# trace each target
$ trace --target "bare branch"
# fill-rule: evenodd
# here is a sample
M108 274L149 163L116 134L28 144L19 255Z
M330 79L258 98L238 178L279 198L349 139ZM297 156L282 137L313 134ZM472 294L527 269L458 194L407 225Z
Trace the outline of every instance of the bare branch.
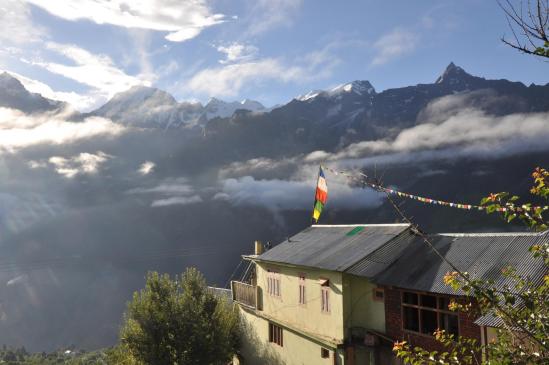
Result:
M535 0L535 4L529 0L526 2L520 1L516 5L510 0L503 0L505 1L496 0L499 6L505 14L509 27L513 35L514 41L510 41L502 37L501 39L503 43L526 54L534 55L540 57L549 58L549 41L548 30L549 16L549 0ZM519 40L519 32L524 41Z

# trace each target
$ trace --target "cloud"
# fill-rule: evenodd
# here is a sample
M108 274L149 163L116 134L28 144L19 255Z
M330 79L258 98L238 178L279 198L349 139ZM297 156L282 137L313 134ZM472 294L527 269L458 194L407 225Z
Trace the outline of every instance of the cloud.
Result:
M75 45L71 45L48 42L45 47L55 52L62 55L73 62L74 64L70 65L52 62L38 61L30 61L31 64L42 67L53 73L60 75L96 89L102 95L109 98L118 92L124 91L135 85L143 85L150 86L150 81L144 79L144 75L136 77L128 75L122 70L117 67L109 56L100 54L93 54L86 50Z
M12 286L18 284L24 283L25 282L29 279L27 274L21 274L23 275L19 275L11 279L6 282L6 286Z
M18 110L6 108L0 108L0 153L5 152L12 153L24 148L42 144L58 145L63 144L72 143L98 136L115 136L119 135L125 131L125 127L114 123L108 119L97 117L89 117L80 122L71 122L66 119L68 116L62 113L53 114L49 113L34 115L28 115Z
M42 39L43 35L47 34L46 30L33 24L32 19L31 11L25 3L18 0L3 0L0 4L0 24L2 24L2 30L0 33L0 43L3 47L7 44L12 44L18 46L24 44L36 42Z
M294 18L301 6L303 2L302 0L259 0L254 2L254 5L251 9L250 14L250 23L247 34L254 36L266 32L276 27L283 26L289 26L293 24Z
M501 110L501 106L508 102L506 98L497 95L490 91L483 90L473 92L446 96L434 100L420 112L416 126L401 130L396 137L390 139L362 141L348 146L334 153L315 151L304 157L306 162L337 161L346 165L384 163L401 163L412 161L439 159L453 159L461 157L474 157L493 158L507 156L524 152L548 150L549 130L548 125L549 113L518 113L500 116L489 113L485 110Z
M153 171L156 164L150 161L147 161L140 165L138 172L142 175L147 175Z
M183 178L177 178L175 179L170 179L153 187L145 188L142 187L129 190L127 193L132 194L149 194L154 193L166 195L188 195L194 193L194 188L189 184L187 179Z
M244 86L252 83L256 84L269 79L276 79L282 82L286 82L299 79L301 72L299 68L291 68L286 70L279 60L270 58L258 60L259 61L232 64L222 67L208 68L199 72L188 82L188 86L192 91L206 94L212 96L224 96L233 97L237 95Z
M9 73L20 81L29 92L41 94L43 96L49 99L63 101L69 103L71 107L81 111L91 109L97 103L97 95L89 94L85 95L76 93L72 91L71 92L55 91L49 86L41 82L13 72L9 70ZM4 71L0 69L0 73Z
M336 159L361 157L372 153L405 152L434 149L446 147L460 146L471 153L478 152L490 153L490 149L494 152L502 152L500 147L514 145L518 148L521 144L527 150L547 146L546 142L549 138L549 130L547 122L549 118L549 113L513 114L499 117L488 115L480 110L465 110L438 124L432 123L424 123L401 131L394 140L363 141L349 146L335 156Z
M419 37L418 35L410 31L398 28L380 37L373 45L376 51L376 54L371 63L373 66L384 64L401 56L410 53L415 50L418 43Z
M57 156L53 156L48 159L48 162L53 165L57 173L67 178L72 178L79 174L83 174L92 175L97 173L100 166L109 159L113 157L101 151L99 151L95 154L87 153L81 153L75 156L68 158Z
M160 207L174 205L185 205L190 204L199 203L203 201L201 197L197 195L192 195L194 196L186 197L174 197L163 199L154 200L151 204L151 207Z
M281 210L302 210L311 209L314 187L314 181L290 181L276 179L266 180L257 180L249 175L236 179L227 179L222 182L222 191L213 198L215 199L226 200L237 206L245 205L262 206L274 211ZM381 205L382 195L372 191L352 187L333 178L329 184L329 205L336 208L343 207L350 209L358 209Z
M296 163L297 159L295 158L275 159L260 157L259 158L255 158L245 161L240 161L234 162L220 169L218 174L219 178L223 179L231 177L240 177L250 175L255 177L262 176L266 177L269 176L286 176L295 171L297 167Z
M160 207L174 205L182 205L198 203L202 202L202 199L199 195L195 194L195 190L193 186L189 184L188 179L182 177L178 178L167 179L163 182L153 187L142 187L130 189L125 193L130 194L161 195L163 198L154 198L151 204L151 207Z
M227 46L218 46L217 49L220 52L226 55L226 59L218 61L222 64L238 62L247 61L253 59L258 51L257 47L250 45L242 44L235 42Z
M334 68L340 61L338 57L332 54L332 46L330 45L320 50L305 55L295 60L292 64L278 58L266 58L250 61L233 63L218 67L207 68L194 75L187 83L187 88L192 91L210 96L220 96L233 97L239 94L242 89L252 84L258 85L268 82L286 83L291 82L304 83L329 77L332 73Z
M134 1L124 0L105 1L83 0L60 0L52 1L26 0L30 3L45 10L51 14L70 21L89 20L99 24L108 24L128 28L136 28L167 32L165 39L174 42L180 42L194 38L207 28L220 23L224 21L225 15L212 13L205 0L155 0Z

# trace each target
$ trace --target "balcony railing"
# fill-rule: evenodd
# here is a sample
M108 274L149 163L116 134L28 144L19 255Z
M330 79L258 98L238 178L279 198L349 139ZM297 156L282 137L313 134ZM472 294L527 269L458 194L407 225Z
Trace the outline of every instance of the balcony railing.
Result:
M231 287L233 300L240 303L253 308L257 308L257 290L255 286L249 284L236 281L231 281Z

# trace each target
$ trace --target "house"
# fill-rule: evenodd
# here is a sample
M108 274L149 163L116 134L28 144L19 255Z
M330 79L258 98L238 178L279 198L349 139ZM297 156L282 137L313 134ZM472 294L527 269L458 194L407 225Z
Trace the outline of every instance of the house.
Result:
M431 334L438 328L483 342L493 337L497 319L489 316L478 318L470 314L450 311L448 305L451 299L464 296L444 285L442 278L451 268L427 246L420 235L407 224L366 224L362 225L313 225L264 253L260 246L256 247L256 254L243 257L251 263L254 274L248 283L233 281L231 285L233 299L238 303L245 331L240 362L246 364L398 364L390 349L394 341L403 339L430 350L441 349ZM537 234L525 233L502 233L498 234L430 234L429 239L440 253L459 268L478 278L495 280L496 285L505 285L508 279L501 275L501 270L510 264L537 280L543 278L542 265L536 265L528 249Z

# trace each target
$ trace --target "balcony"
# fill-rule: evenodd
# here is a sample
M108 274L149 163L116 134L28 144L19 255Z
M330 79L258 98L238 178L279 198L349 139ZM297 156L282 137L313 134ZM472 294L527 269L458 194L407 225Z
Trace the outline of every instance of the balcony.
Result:
M257 287L249 284L237 281L231 281L231 285L232 295L233 300L239 303L252 308L257 309Z

